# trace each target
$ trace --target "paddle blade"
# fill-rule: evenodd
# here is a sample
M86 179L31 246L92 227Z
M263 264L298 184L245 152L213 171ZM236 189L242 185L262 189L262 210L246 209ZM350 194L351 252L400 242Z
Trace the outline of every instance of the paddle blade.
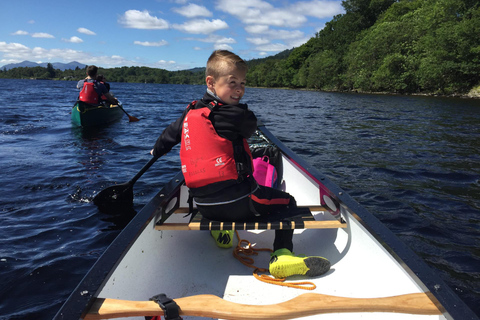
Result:
M133 116L129 115L128 114L129 122L135 122L140 121L139 119Z
M120 101L116 100L118 101L118 105L124 113L128 116L129 120L129 122L135 122L139 121L139 119L127 113L123 107L123 105Z
M101 209L107 209L111 207L128 206L133 206L133 185L129 183L125 183L109 187L103 190L99 193L93 198L93 203Z

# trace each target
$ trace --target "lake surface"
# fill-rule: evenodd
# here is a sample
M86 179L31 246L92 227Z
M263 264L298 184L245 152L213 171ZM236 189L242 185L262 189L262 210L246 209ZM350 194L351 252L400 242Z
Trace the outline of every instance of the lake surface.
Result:
M150 158L149 151L164 128L179 116L189 102L204 95L205 86L111 83L112 91L122 102L126 111L141 120L130 124L127 117L106 127L88 130L72 126L69 112L78 95L74 82L0 79L0 244L0 319L51 319L82 278L131 217L107 215L98 211L91 201L92 197L105 187L130 180ZM423 97L330 93L290 90L248 88L244 100L273 133L290 148L335 182L377 217L424 260L480 316L480 285L480 100ZM137 212L180 168L177 148L149 169L135 185L135 208Z

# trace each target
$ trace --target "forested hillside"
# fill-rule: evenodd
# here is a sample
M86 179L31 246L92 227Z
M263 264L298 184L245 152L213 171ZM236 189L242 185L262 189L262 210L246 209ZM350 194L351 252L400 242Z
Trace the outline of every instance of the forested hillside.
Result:
M335 17L320 31L304 45L267 58L248 61L250 69L246 79L249 86L303 88L323 90L377 92L452 94L463 94L480 85L480 1L476 0L344 0L342 4L346 12ZM204 68L176 72L145 67L124 67L99 70L110 82L133 82L187 84L204 84ZM81 69L60 71L49 64L47 68L42 67L5 69L0 71L0 78L82 79L86 73Z
M347 13L335 17L319 32L304 45L293 50L287 59L269 59L250 68L247 84L253 86L311 88L315 89L347 91L352 90L382 92L416 93L423 92L444 94L463 93L480 84L480 6L478 0L347 0L341 2Z
M108 82L133 82L169 84L200 84L204 83L204 68L200 68L193 70L173 71L169 71L162 69L143 67L122 67L118 68L99 68L98 73L104 75ZM47 68L41 67L19 67L8 70L0 70L0 78L27 79L44 79L67 80L79 80L86 77L85 69L76 68L75 70L67 70L63 71L58 69L54 69L52 65L48 64Z

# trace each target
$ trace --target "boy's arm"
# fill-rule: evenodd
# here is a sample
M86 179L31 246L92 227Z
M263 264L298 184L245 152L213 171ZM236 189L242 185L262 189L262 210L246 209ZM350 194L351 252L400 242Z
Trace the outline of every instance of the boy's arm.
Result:
M257 119L253 112L248 109L246 105L224 105L212 112L211 121L219 135L229 140L235 140L241 138L248 139L254 133L257 128Z
M156 157L160 157L167 153L176 145L181 141L181 135L182 131L183 121L188 110L187 108L180 117L176 121L172 123L165 129L157 140L151 154Z
M118 100L109 92L105 92L104 94L108 101L113 104L119 104Z

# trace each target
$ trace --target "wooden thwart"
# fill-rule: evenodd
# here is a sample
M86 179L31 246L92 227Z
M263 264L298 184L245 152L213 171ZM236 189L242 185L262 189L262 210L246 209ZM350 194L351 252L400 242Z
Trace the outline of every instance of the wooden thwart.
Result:
M155 227L156 230L266 230L289 229L315 229L338 228L346 228L347 224L343 221L334 220L316 221L315 219L309 210L303 210L302 214L291 218L279 220L254 222L229 222L213 221L205 218L199 213L197 213L191 222L177 223L171 223L165 222L162 224L158 223ZM310 211L325 211L324 207L309 207ZM188 209L179 208L174 213L188 213Z
M307 293L281 303L268 305L250 305L234 303L213 295L199 295L174 299L180 310L179 315L239 320L262 319L289 319L328 313L367 312L390 312L410 314L433 315L438 315L442 314L426 293L416 293L390 297L374 298L351 298L326 295L315 293ZM163 312L157 303L150 301L133 301L110 299L96 299L91 309L83 320L109 319L122 317L145 316L162 316Z

